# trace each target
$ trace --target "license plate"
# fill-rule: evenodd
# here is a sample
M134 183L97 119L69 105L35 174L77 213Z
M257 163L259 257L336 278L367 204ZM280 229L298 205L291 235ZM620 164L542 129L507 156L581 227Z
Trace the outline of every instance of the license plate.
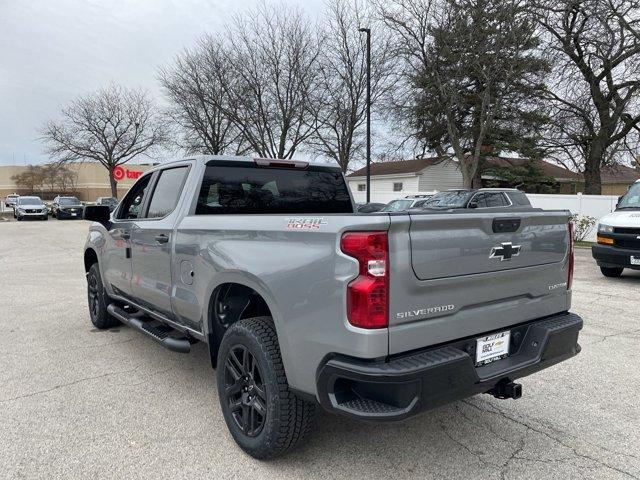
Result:
M476 352L476 365L478 366L490 363L507 357L508 355L510 340L510 331L505 331L477 339Z
M77 213L71 213L71 216L77 216Z
M630 256L630 264L633 265L640 265L640 257Z

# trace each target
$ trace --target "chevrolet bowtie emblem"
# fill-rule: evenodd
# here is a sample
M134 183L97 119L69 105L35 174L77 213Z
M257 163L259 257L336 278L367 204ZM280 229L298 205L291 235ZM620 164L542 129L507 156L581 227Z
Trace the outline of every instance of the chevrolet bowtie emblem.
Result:
M490 258L498 258L502 261L506 261L511 259L511 258L520 254L521 249L520 245L515 246L510 242L506 242L497 247L492 247L489 259Z

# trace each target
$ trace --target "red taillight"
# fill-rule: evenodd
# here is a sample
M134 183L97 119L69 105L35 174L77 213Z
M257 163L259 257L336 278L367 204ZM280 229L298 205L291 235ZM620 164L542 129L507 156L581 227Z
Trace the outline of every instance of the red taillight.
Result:
M388 281L389 277L388 254L388 239L387 232L368 231L370 232L346 232L341 239L341 248L344 253L358 260L359 264L359 276L350 282L347 288L347 316L350 323L355 326L363 328L386 328L388 324Z
M574 253L573 230L573 223L569 221L568 226L569 245L568 258L568 267L567 290L569 290L572 288L572 284L574 273Z

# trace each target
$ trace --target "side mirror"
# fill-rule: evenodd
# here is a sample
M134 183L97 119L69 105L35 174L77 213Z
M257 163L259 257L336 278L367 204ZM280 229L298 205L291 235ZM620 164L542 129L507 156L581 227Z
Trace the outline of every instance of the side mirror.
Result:
M83 218L85 220L97 222L107 226L110 222L110 211L108 206L94 205L88 205L84 207Z
M615 206L616 210L617 209L619 204L622 200L624 196L619 196L617 200L617 202Z
M475 201L473 201L468 203L467 208L471 209L475 209L478 208L478 203Z

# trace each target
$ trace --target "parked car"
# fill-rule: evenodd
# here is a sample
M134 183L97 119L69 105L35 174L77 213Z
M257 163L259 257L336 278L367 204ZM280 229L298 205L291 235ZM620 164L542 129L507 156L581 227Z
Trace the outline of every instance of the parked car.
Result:
M377 212L384 208L387 205L383 203L376 203L370 202L372 203L362 203L357 205L357 211L360 213L372 213Z
M15 207L16 202L19 197L19 195L14 193L15 194L10 194L5 197L5 202L4 200L5 208L7 209L11 209Z
M104 205L109 207L110 211L116 210L115 209L118 204L118 200L116 198L112 197L98 197L95 203L95 205Z
M429 199L433 197L433 194L419 194L417 195L410 195L404 198L391 201L386 205L379 211L386 212L404 212L409 210L413 208L420 208L424 206Z
M17 199L17 203L14 207L14 217L19 221L30 218L45 220L48 220L48 211L40 197L34 196L21 196Z
M83 215L84 206L76 197L66 196L58 196L54 198L51 215L59 220L66 218L72 218L81 219Z
M640 180L631 186L626 194L619 198L615 211L601 218L598 226L597 239L597 245L592 246L592 254L604 276L609 277L619 277L625 268L629 269L640 270Z
M441 192L435 195L423 204L422 208L431 209L470 209L493 208L519 208L532 207L525 193L515 189L481 188L483 189L458 189Z
M523 386L513 381L556 364L554 376L563 374L556 365L579 353L578 336L583 321L570 310L573 267L573 248L569 211L524 210L505 223L503 211L481 210L474 216L417 211L401 214L357 214L342 170L319 163L210 156L165 163L148 170L138 179L112 214L106 206L86 206L84 218L92 221L84 250L90 319L95 327L103 330L123 322L167 348L186 353L197 340L205 343L217 378L217 392L225 422L238 445L255 458L272 458L301 443L310 431L316 406L351 418L372 421L400 420L424 410L484 392L499 398L520 398ZM551 407L561 396L548 399Z

